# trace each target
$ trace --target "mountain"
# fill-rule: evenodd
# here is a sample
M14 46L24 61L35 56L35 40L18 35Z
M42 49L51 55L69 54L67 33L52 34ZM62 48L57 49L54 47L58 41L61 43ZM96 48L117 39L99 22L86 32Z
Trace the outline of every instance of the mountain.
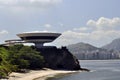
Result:
M119 51L120 51L120 38L113 40L112 42L102 47L104 49L112 50Z
M98 48L86 43L80 42L81 43L72 44L67 46L67 48L71 51L89 51L98 50L100 48Z
M72 53L79 59L114 59L118 58L118 54L112 51L109 51L105 49L99 48L98 48L87 43L79 42L81 43L72 44L67 46L67 47L71 53Z

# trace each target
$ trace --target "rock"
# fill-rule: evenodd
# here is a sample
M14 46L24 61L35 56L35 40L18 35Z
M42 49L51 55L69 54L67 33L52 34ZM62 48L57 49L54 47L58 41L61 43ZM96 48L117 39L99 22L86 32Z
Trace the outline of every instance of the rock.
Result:
M82 71L90 72L90 70L85 68L81 68L81 72Z
M53 46L46 46L48 47L43 47L36 50L40 51L41 55L44 57L45 61L45 67L54 69L58 69L73 70L80 70L81 69L78 59L70 53L66 47L62 47L61 49L59 48L57 48Z

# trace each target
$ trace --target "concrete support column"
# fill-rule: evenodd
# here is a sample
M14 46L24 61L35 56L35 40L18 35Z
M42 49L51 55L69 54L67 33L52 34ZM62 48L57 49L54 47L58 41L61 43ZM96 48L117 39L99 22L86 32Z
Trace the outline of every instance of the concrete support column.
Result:
M45 43L35 43L35 45L38 49L39 48L43 47L43 44Z

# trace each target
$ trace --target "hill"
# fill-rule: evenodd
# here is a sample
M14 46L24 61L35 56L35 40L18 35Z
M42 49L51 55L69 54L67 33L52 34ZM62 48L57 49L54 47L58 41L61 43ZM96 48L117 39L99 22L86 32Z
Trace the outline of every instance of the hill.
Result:
M99 48L93 46L87 43L79 42L81 43L72 44L67 46L67 48L71 51L91 51L99 49Z
M102 48L104 49L111 50L120 51L120 38L113 40L112 42L108 44L103 46Z
M71 53L72 53L79 59L90 59L94 60L99 59L114 59L118 58L118 54L114 52L106 50L107 49L98 48L87 43L79 42L81 43L72 44L67 46L67 47Z

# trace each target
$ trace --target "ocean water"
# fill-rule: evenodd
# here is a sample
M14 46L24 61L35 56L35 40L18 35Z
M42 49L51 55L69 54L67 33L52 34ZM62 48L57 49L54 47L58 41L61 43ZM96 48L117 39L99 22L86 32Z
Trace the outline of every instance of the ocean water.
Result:
M89 72L82 72L69 75L62 77L51 79L54 80L120 80L120 60L80 60L80 63L82 67L92 70Z

